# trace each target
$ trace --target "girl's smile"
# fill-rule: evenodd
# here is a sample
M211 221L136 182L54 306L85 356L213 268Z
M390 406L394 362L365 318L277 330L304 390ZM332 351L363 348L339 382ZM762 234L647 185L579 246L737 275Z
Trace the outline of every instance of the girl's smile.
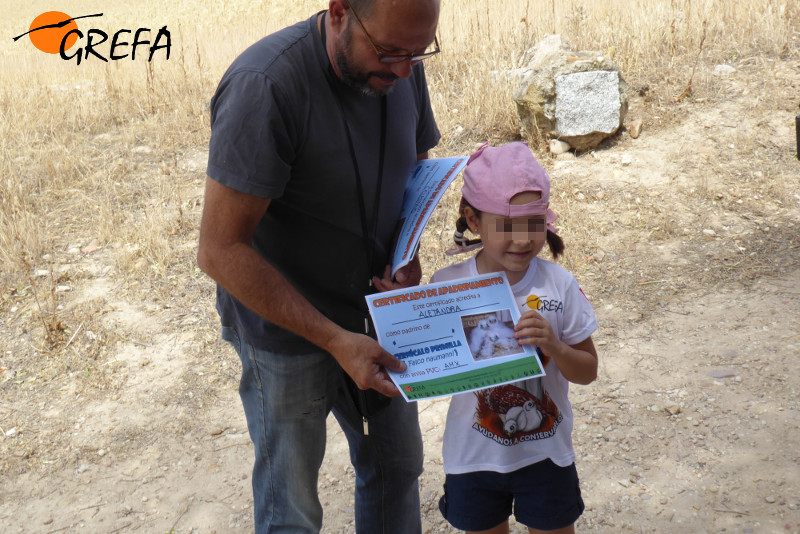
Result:
M510 257L517 260L528 260L532 259L530 250L526 251L507 251L506 254Z

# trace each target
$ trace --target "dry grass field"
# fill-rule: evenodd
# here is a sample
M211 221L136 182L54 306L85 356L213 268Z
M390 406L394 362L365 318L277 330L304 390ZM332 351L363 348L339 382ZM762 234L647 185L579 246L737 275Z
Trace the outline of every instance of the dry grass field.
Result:
M565 0L443 0L439 34L443 52L426 64L433 104L443 138L433 157L468 154L483 140L497 145L520 137L506 72L517 67L524 52L547 34L558 32L577 48L611 53L629 85L632 118L644 121L642 137L634 140L624 131L577 158L553 158L542 145L534 147L553 179L552 203L568 250L562 262L578 279L598 312L601 376L594 385L574 389L579 467L587 505L580 532L800 532L800 379L795 369L800 350L800 164L795 155L794 121L800 102L800 3L788 0ZM104 3L74 0L60 6L33 0L9 8L0 26L0 210L0 532L249 532L252 528L249 482L249 444L236 390L239 362L219 341L211 281L196 268L195 257L209 129L206 105L231 60L254 40L325 7L324 2L198 1ZM37 14L54 9L76 16L104 13L79 24L106 30L168 27L171 33L171 55L103 62L91 56L78 64L36 50L23 34ZM326 513L324 532L352 532L351 480L342 439L334 424L320 486ZM445 400L421 405L427 457L422 489L425 532L449 532L435 507L441 487L440 435ZM457 182L435 211L420 248L426 277L445 264L459 195ZM725 63L737 69L731 76L713 76L714 66Z

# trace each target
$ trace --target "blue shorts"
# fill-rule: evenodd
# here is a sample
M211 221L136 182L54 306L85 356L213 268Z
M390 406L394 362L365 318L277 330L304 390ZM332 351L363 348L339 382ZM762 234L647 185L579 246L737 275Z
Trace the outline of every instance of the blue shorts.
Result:
M585 509L580 491L577 471L574 464L561 468L548 459L510 473L484 471L452 475L446 475L445 492L439 503L440 510L447 521L455 528L466 531L481 531L490 529L508 520L513 510L516 520L526 526L537 530L553 530L563 528L575 523Z

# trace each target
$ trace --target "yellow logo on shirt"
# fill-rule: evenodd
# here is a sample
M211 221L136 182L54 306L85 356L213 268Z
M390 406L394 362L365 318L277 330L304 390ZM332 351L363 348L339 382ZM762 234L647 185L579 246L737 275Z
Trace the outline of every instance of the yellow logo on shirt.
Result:
M537 310L541 308L542 304L541 298L533 294L528 296L526 300L526 304L530 309Z

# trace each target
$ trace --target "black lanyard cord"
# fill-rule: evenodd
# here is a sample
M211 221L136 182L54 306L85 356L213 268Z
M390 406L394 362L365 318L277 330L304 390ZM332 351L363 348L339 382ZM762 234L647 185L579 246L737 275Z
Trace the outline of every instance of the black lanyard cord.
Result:
M387 104L385 96L381 97L381 133L380 138L377 183L374 195L372 215L371 219L372 229L370 233L367 218L363 187L361 176L351 133L342 104L337 95L337 99L342 115L355 175L357 194L362 230L362 236L367 257L368 272L372 274L373 268L375 243L377 239L378 215L382 185L386 136L386 126ZM369 278L370 287L373 281Z
M380 138L377 180L373 203L372 218L372 232L369 231L369 225L367 219L365 201L362 181L354 144L339 90L341 83L335 75L332 67L329 63L327 70L330 86L339 107L347 138L348 145L355 175L362 234L368 265L368 274L373 274L374 251L377 240L378 215L383 177L387 129L387 99L385 95L381 97L380 128ZM368 417L377 414L390 404L390 399L373 390L361 390L347 374L342 373L355 406L362 418L364 435L368 435ZM326 12L322 12L321 19L321 35L323 47L326 48L325 19ZM364 333L370 335L370 323L369 316L365 313L364 320ZM368 284L372 287L372 280L371 275ZM373 328L373 338L375 333Z
M380 129L380 138L377 179L377 183L374 195L371 221L372 225L372 232L367 219L364 191L354 143L344 107L336 84L332 83L331 88L338 105L344 126L356 181L356 188L364 245L367 261L368 273L373 274L374 251L377 239L378 217L382 186L387 132L387 99L385 95L381 96ZM321 35L323 46L326 46L325 13L323 11L321 23ZM368 282L372 287L371 276Z

